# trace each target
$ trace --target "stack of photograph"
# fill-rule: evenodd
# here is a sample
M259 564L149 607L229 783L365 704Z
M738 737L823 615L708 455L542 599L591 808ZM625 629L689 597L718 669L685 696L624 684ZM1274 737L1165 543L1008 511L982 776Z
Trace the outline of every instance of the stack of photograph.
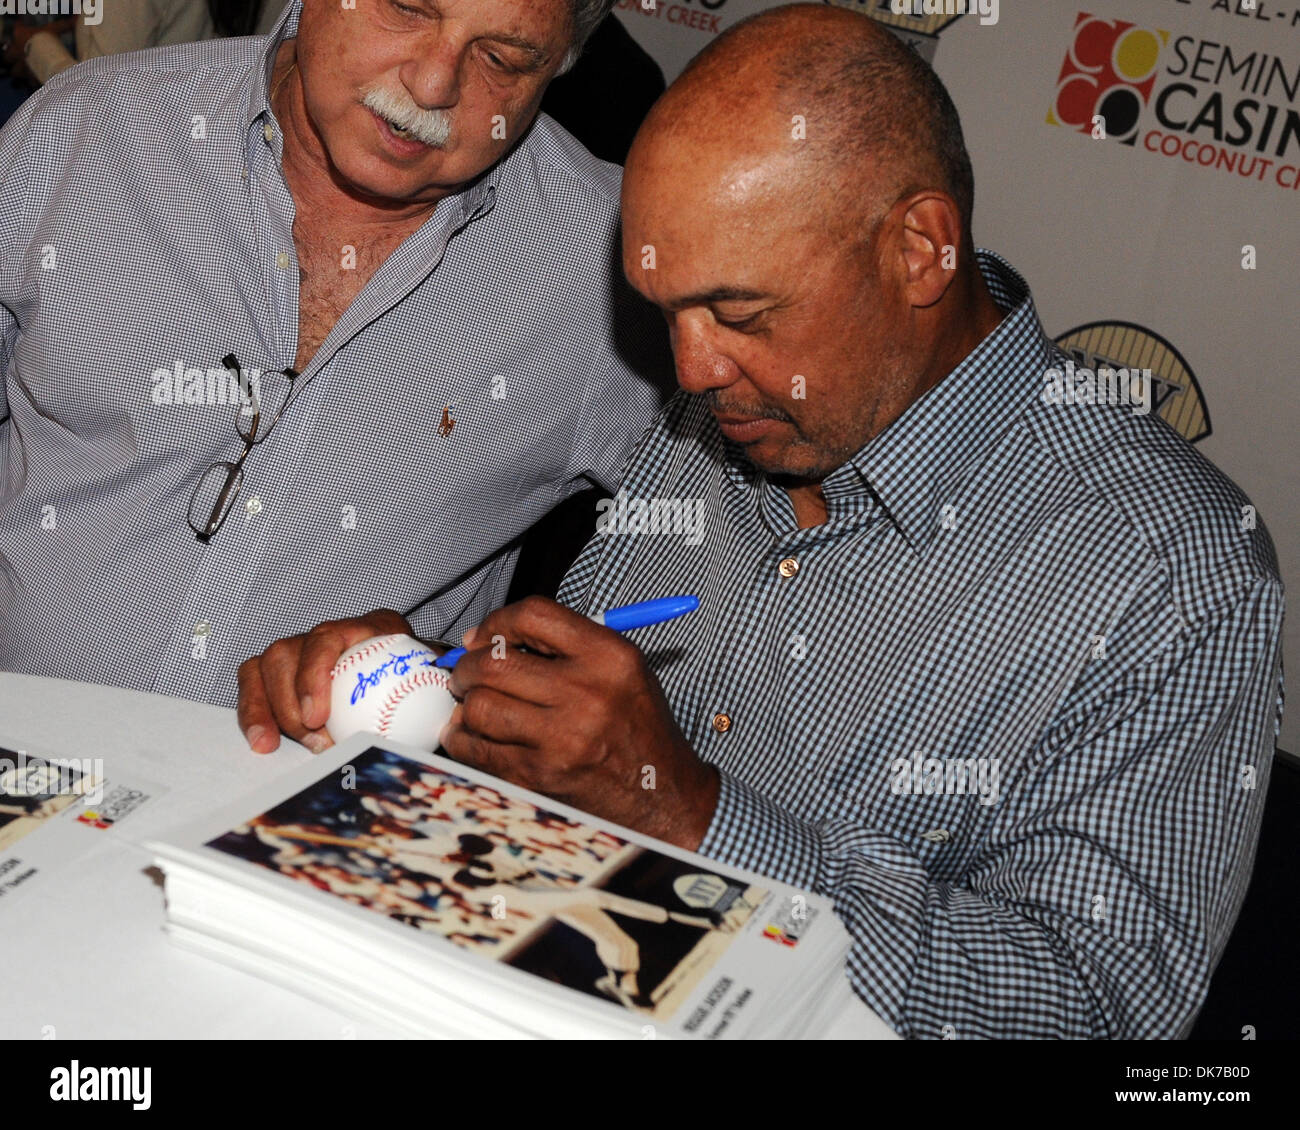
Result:
M818 1035L851 996L842 970L849 940L827 900L671 847L431 754L362 733L199 826L186 827L150 845L166 879L167 928L175 943L341 1008L360 1019L423 1038L794 1038Z

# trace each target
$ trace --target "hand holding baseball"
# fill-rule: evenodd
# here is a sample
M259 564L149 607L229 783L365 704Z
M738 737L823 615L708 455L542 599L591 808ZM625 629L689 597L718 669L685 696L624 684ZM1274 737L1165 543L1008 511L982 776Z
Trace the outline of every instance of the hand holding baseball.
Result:
M238 722L251 748L258 753L270 753L279 747L281 732L318 753L334 744L326 728L332 692L331 672L342 654L356 645L377 636L413 633L410 624L396 611L379 609L364 616L322 623L305 634L282 639L270 645L265 652L244 662L239 669Z

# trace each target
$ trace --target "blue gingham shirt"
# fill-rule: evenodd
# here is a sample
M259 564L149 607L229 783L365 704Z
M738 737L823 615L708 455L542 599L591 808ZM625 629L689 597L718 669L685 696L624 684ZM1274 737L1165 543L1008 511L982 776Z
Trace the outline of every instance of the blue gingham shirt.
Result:
M1024 282L1002 259L981 250L979 263L1006 318L959 367L824 481L827 523L799 530L789 496L742 460L699 399L679 393L634 453L622 487L627 515L639 500L702 500L702 528L660 520L658 533L597 533L564 581L561 600L587 610L681 592L700 595L700 611L636 635L690 743L721 772L721 797L700 852L831 896L855 940L846 972L860 997L905 1037L1173 1037L1189 1030L1246 889L1280 716L1282 591L1271 541L1240 491L1162 421L1127 408L1044 403L1044 369L1067 360L1044 334Z
M218 369L225 353L266 372L293 365L298 342L298 264L291 228L295 209L281 169L282 135L266 97L276 46L296 32L301 3L291 4L272 35L181 45L92 60L59 75L20 108L0 137L0 669L113 684L233 706L238 664L280 637L379 606L399 609L427 637L456 636L503 602L518 553L516 538L561 499L592 482L612 488L632 446L652 420L671 370L662 320L623 283L617 257L620 170L593 157L545 115L506 158L466 191L440 201L433 215L380 266L303 372L299 397L247 462L244 489L232 515L206 548L186 523L189 500L203 470L242 451L230 405L154 403L155 369ZM451 434L438 431L448 404Z

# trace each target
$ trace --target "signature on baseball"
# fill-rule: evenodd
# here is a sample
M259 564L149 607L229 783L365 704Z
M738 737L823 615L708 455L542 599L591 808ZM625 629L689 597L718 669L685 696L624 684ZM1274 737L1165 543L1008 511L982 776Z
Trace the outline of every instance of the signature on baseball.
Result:
M383 680L390 676L404 677L414 667L433 667L436 653L430 649L421 648L391 655L382 663L371 671L362 670L358 672L356 685L352 691L350 702L354 704L364 697L368 689L378 686Z

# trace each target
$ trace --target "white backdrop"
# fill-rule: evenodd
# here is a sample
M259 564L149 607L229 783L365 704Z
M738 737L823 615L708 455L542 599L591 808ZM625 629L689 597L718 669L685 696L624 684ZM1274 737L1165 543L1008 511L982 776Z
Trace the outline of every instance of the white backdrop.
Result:
M1162 415L1247 491L1274 540L1289 594L1300 593L1300 392L1295 378L1300 345L1293 272L1300 264L1300 114L1300 4L1237 0L1002 0L995 23L983 24L978 16L893 16L888 0L845 0L838 4L889 22L935 64L961 113L976 175L975 242L1005 254L1029 281L1047 332L1080 357L1153 370ZM719 31L755 12L778 5L770 0L669 0L619 0L617 14L672 79ZM1300 611L1293 607L1286 628L1286 666L1300 670ZM1300 708L1285 716L1279 746L1300 753ZM1094 138L1094 115L1104 119L1106 138ZM1161 490L1159 482L1134 482L1133 490Z

